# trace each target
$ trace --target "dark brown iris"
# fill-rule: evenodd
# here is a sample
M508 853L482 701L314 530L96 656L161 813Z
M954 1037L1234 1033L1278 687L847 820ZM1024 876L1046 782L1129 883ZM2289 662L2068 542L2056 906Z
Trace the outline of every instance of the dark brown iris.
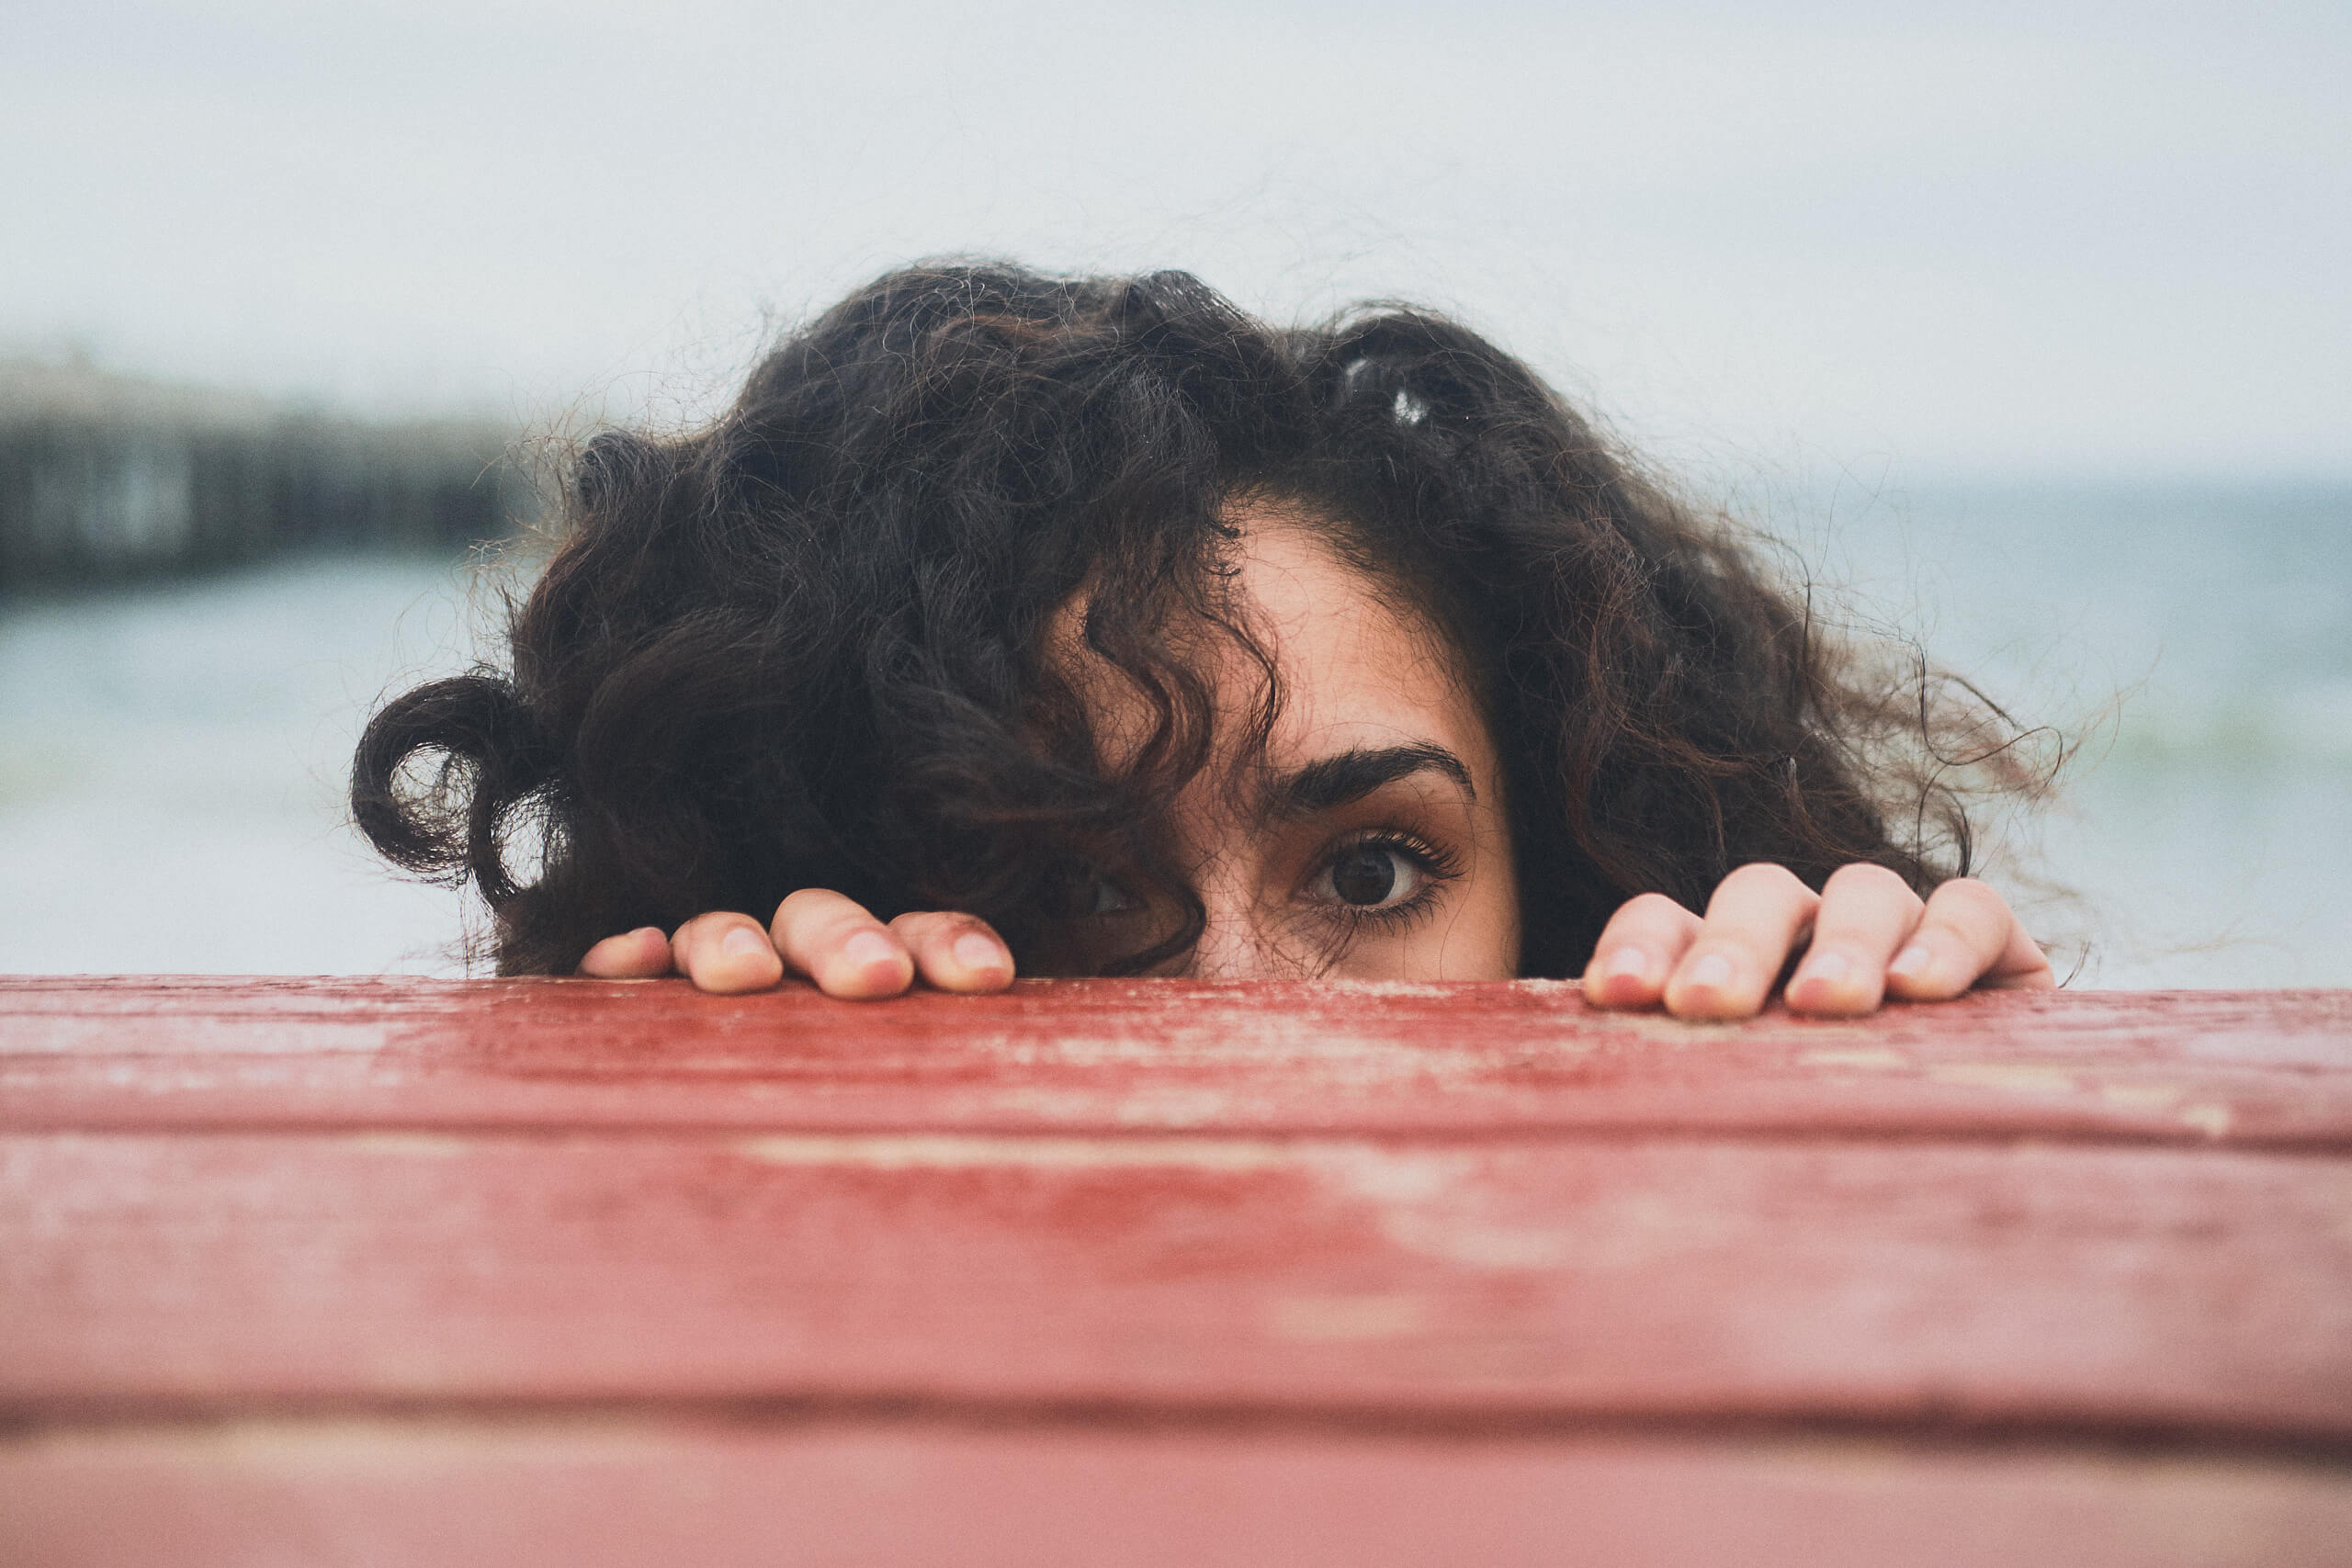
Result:
M1396 856L1388 850L1367 846L1344 852L1332 865L1332 885L1340 899L1350 905L1365 907L1381 905L1393 895L1396 881Z

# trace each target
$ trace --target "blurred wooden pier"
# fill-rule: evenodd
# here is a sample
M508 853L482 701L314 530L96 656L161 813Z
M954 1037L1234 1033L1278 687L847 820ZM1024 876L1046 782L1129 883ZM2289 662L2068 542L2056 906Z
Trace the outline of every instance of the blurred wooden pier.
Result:
M373 422L281 408L258 398L118 377L85 367L0 361L0 592L220 569L302 551L368 549L448 552L506 536L537 511L536 492L512 459L516 430L488 421Z
M1007 997L842 1005L801 989L717 999L669 982L24 978L0 987L0 1562L49 1564L933 1563L996 1564L2332 1564L2352 1563L2352 992L1987 995L1854 1023L1768 1018L1728 1029L1589 1012L1568 987L1025 983Z

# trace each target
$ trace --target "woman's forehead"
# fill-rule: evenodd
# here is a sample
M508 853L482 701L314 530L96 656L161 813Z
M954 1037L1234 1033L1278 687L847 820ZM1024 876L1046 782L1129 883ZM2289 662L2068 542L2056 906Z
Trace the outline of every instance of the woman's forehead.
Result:
M1354 745L1427 739L1455 749L1472 740L1467 727L1484 731L1462 660L1430 618L1340 556L1321 532L1277 513L1257 521L1239 519L1232 580L1246 612L1282 674L1284 707L1274 739L1322 750L1333 743Z
M1476 774L1491 771L1494 752L1464 662L1429 616L1341 555L1329 540L1329 525L1305 520L1295 509L1270 504L1234 507L1226 518L1236 532L1222 577L1227 612L1254 649L1210 628L1167 627L1170 640L1209 685L1221 737L1240 744L1265 695L1265 671L1251 651L1266 656L1279 680L1279 702L1262 761L1279 773L1340 751L1417 746L1436 747L1462 758ZM1153 710L1138 691L1083 647L1084 594L1062 607L1049 639L1053 659L1086 701L1100 742L1114 759L1140 742L1153 726Z

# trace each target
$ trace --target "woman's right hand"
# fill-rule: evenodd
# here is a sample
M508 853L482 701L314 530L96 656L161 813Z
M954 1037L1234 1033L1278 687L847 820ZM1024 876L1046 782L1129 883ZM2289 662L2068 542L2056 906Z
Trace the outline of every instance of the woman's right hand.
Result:
M641 979L681 974L704 992L732 994L770 988L788 975L809 980L827 995L852 1000L897 997L920 981L940 990L970 993L1001 992L1014 978L1014 962L1007 945L984 920L956 912L913 912L885 923L839 892L806 888L786 897L766 927L746 913L715 912L695 916L669 935L650 926L600 941L582 958L580 975L605 979Z

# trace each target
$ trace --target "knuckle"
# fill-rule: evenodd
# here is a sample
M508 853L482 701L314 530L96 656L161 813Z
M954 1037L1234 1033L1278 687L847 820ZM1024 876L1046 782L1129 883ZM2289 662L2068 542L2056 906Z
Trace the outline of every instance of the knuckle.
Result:
M1980 931L1968 926L1931 918L1921 925L1914 939L1939 953L1945 965L1963 965L1973 971L1988 962L1991 955L1990 945Z
M902 951L908 946L902 936L891 927L868 917L864 919L849 918L827 925L822 933L822 941L826 947L838 951L855 939L876 934L886 939L895 947Z
M1806 900L1816 898L1817 895L1786 866L1776 863L1756 862L1738 866L1724 879L1723 888L1736 888L1739 893Z
M888 929L862 906L836 892L805 889L787 897L780 907L774 928L779 932L788 931L799 939L822 942L841 941L860 931Z
M990 923L976 916L959 912L948 916L948 935L958 940L966 934L979 934L1001 944L1002 939Z
M714 943L731 917L724 911L707 911L689 919L679 928L673 939L673 950L692 957Z
M1872 863L1852 863L1841 866L1831 874L1825 884L1824 896L1866 893L1889 899L1905 899L1914 907L1923 902L1905 880L1893 869Z
M1760 931L1741 926L1708 930L1702 951L1720 952L1731 958L1745 976L1770 976L1778 971L1794 947L1792 942L1782 939L1776 933Z
M988 923L978 917L959 911L912 911L898 916L889 922L889 928L910 941L949 942L972 931L993 937L996 933Z
M755 920L744 915L728 915L712 919L704 933L703 940L715 956L721 952L721 944L739 931L752 931L763 942L769 942L769 932Z
M1646 892L1636 896L1621 906L1614 919L1646 925L1686 922L1697 919L1684 906L1663 893Z
M1938 916L1967 919L1971 924L1997 923L2005 920L2008 913L2006 900L1988 885L1972 877L1955 877L1945 882L1936 888L1929 902Z
M829 889L801 888L786 896L778 906L777 919L796 921L837 915L846 909L859 909L858 906L842 895Z

